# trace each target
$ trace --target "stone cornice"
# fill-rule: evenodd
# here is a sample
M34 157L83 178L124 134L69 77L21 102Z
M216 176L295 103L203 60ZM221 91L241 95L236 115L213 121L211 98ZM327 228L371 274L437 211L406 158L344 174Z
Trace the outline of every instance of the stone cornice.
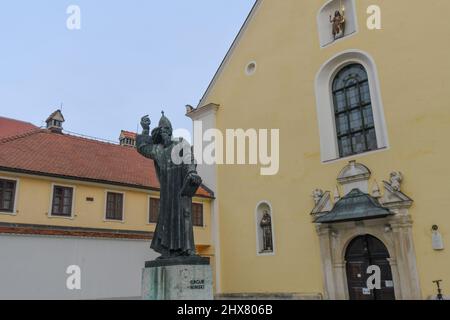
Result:
M191 110L191 111L186 114L186 116L190 118L194 121L203 116L209 113L215 113L219 109L220 105L214 103L210 103L210 104L205 105Z

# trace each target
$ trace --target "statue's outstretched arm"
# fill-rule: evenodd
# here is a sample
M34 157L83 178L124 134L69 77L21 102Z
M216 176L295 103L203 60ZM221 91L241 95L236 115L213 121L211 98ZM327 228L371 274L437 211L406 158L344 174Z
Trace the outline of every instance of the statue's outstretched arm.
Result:
M137 135L136 145L137 149L138 152L142 155L148 158L154 159L156 145L153 144L153 141L151 136L147 134L146 136L143 132L143 134Z
M141 120L141 125L143 129L142 134L138 134L137 136L136 143L137 151L142 155L148 158L154 159L156 145L153 142L152 136L150 134L150 126L151 122L148 116L144 116Z

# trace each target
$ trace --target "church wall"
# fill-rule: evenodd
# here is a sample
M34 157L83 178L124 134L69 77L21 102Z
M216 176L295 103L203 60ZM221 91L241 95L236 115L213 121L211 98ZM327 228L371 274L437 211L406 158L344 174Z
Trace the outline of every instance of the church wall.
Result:
M399 0L395 1L365 0L356 1L358 33L321 49L319 41L316 16L325 1L299 1L295 0L273 1L263 0L224 69L204 100L204 104L212 103L221 104L217 114L217 127L223 131L228 128L280 128L280 170L276 176L260 176L259 166L218 166L218 174L221 257L222 293L254 292L280 292L323 293L323 279L318 238L309 214L314 205L311 195L312 190L318 187L333 191L338 173L353 158L372 170L371 183L388 179L392 170L400 170L404 175L403 191L415 201L410 210L413 221L413 235L420 283L423 299L437 292L432 280L443 279L443 292L450 292L449 250L433 251L431 244L431 228L435 223L439 226L445 242L450 231L448 184L450 180L448 137L450 133L450 109L448 105L448 84L450 80L450 62L448 58L450 30L447 26L450 1L438 1L425 4L421 1ZM315 90L316 76L322 65L332 57L349 49L360 50L372 55L377 68L389 143L388 149L324 163L321 159ZM272 256L256 256L254 208L262 200L270 201L275 215L276 254ZM368 30L365 24L367 19L366 8L371 5L379 5L382 13L382 30ZM245 72L245 66L251 61L257 62L257 71L249 77Z

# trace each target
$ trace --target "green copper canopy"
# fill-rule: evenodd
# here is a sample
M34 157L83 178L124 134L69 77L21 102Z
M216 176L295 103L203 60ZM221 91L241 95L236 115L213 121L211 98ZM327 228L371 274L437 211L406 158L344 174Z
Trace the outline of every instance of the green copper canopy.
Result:
M356 221L373 219L386 217L392 214L388 209L382 207L378 201L378 200L369 195L364 193L358 189L353 189L353 190L337 202L332 210L328 213L316 219L314 223L335 223L349 221Z

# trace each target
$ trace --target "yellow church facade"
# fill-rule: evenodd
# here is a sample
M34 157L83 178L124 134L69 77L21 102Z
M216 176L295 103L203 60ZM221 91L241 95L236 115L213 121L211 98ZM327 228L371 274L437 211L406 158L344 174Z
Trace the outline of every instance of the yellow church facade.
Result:
M199 165L204 181L215 193L212 217L217 276L215 284L219 295L236 297L255 296L330 299L428 299L437 295L435 280L441 280L444 294L450 292L450 254L446 246L450 228L448 187L450 179L448 138L450 133L450 109L448 105L450 75L448 14L450 1L435 1L425 4L421 1L340 0L284 1L258 0L197 108L188 110L188 117L203 124L202 133L214 127L224 132L228 129L279 129L279 169L274 175L261 175L260 167L253 165ZM379 271L380 289L369 289L365 280ZM261 221L265 213L271 217L271 230L263 229ZM264 243L270 235L271 246Z

